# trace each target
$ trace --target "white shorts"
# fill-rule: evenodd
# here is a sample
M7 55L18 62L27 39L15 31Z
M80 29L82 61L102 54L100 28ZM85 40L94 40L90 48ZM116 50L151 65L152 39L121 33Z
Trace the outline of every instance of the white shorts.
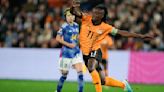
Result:
M72 65L79 63L82 63L83 62L80 56L81 55L78 55L73 58L69 58L61 57L59 60L59 68L60 70L64 70L68 71Z

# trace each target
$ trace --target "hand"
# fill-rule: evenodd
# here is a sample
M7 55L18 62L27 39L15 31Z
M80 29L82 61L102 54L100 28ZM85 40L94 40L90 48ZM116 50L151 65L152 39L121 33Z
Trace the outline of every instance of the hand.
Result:
M68 44L68 47L73 48L77 45L73 44L69 43L71 44Z
M80 1L78 0L72 0L72 6L75 7L80 7Z

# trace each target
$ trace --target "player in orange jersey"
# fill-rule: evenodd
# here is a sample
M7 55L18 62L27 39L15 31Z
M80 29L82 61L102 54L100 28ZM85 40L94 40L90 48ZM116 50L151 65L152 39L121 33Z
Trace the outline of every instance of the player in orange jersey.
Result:
M140 34L132 33L125 31L117 29L114 27L106 23L106 17L108 13L106 7L102 5L99 5L93 8L92 13L91 15L84 15L81 11L79 7L80 7L80 3L79 0L74 0L72 4L71 13L75 15L80 18L81 18L82 21L80 33L80 47L82 51L84 61L92 77L93 84L95 85L96 91L97 92L102 92L102 85L110 86L119 87L128 91L129 92L133 92L130 86L127 81L123 82L117 80L110 77L105 76L104 72L103 71L102 64L100 63L102 60L102 53L100 47L101 42L102 42L106 35L110 34L115 35L119 34L119 35L127 37L135 37L143 39L149 39L153 38L152 36L148 35L144 35Z
M111 37L107 35L103 40L101 43L102 59L102 62L101 62L103 66L104 70L105 76L108 76L108 62L109 64L108 59L108 48L111 47L112 49L113 45L113 41Z

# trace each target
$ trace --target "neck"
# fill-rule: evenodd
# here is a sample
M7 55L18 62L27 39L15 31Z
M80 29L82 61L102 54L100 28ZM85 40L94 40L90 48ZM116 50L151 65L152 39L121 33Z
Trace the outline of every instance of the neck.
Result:
M68 24L73 25L74 22L68 22Z
M102 21L100 20L94 20L92 19L93 26L94 25L100 25Z

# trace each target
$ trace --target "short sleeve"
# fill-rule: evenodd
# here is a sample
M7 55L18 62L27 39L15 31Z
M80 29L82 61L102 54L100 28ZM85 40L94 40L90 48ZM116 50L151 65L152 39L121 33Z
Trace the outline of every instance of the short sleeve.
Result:
M108 33L113 34L111 35L116 35L118 31L118 29L116 29L116 28L112 26L107 24L106 27L108 31Z
M116 35L118 31L119 30L113 27L111 33L112 35Z
M57 33L59 35L63 36L64 34L65 29L66 25L66 23L64 23L61 27Z
M57 33L59 35L63 36L63 29L61 27Z

